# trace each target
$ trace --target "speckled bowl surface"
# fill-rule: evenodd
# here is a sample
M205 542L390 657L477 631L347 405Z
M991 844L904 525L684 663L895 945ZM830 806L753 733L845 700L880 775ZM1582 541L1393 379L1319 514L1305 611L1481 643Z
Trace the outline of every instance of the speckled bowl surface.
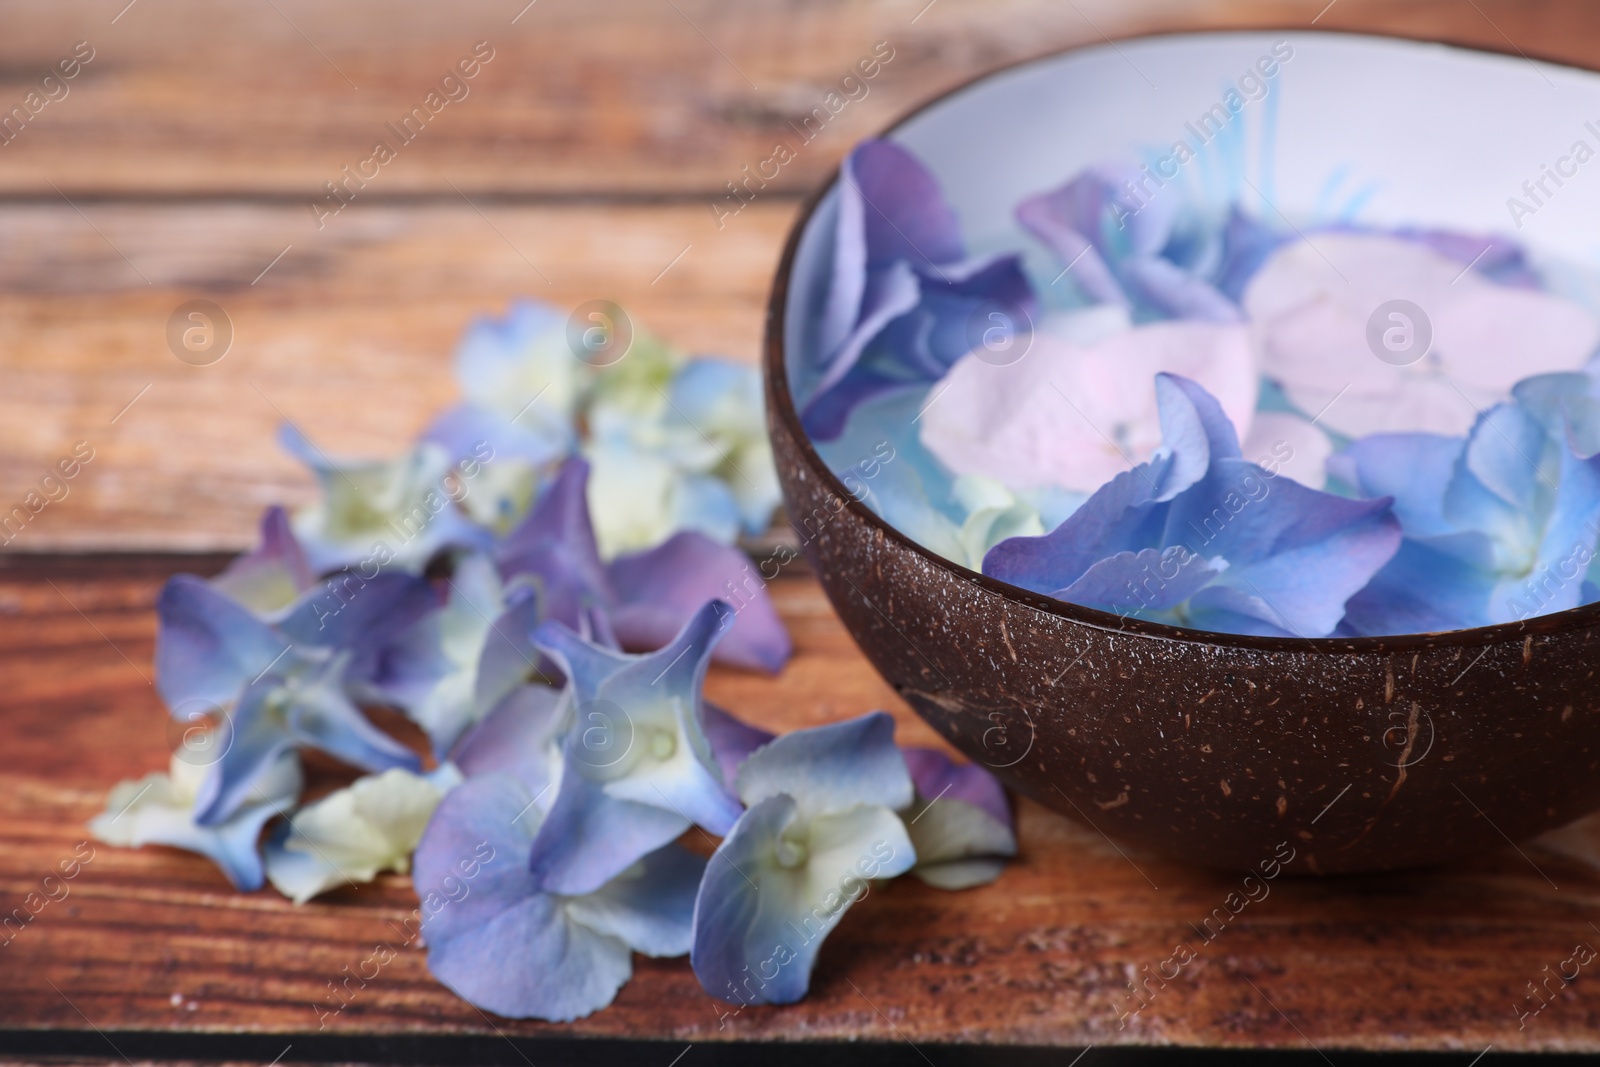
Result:
M1206 866L1252 869L1290 842L1300 874L1416 867L1501 847L1600 808L1600 604L1498 627L1387 638L1282 639L1213 634L1142 622L1037 596L952 563L910 541L856 500L803 434L790 387L789 361L807 348L830 257L835 198L830 184L803 213L786 247L771 299L764 352L770 428L788 512L830 601L875 667L929 724L1016 790L1123 843ZM1010 240L1010 205L1108 154L1153 141L1279 39L1294 43L1276 134L1275 194L1287 213L1308 209L1331 168L1367 165L1377 189L1362 219L1509 231L1503 201L1541 161L1582 133L1582 112L1600 116L1600 77L1527 60L1392 40L1296 32L1158 37L1071 52L1001 71L929 104L885 134L917 151L939 177L977 248ZM1592 260L1575 222L1600 217L1600 174L1588 189L1574 185L1530 236L1563 255Z

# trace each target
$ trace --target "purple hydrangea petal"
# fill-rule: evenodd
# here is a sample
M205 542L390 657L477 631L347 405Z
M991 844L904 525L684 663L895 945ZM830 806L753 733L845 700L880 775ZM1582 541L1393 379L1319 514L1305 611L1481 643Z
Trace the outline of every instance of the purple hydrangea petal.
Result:
M542 891L571 895L592 892L622 873L644 856L672 842L692 825L691 819L663 803L651 804L609 796L603 783L591 781L568 756L557 795L533 843L528 868L536 884Z
M516 777L533 795L540 795L553 784L559 752L557 747L565 710L560 691L545 685L533 684L520 687L507 696L457 742L450 755L450 760L468 778L500 773Z
M344 648L360 644L377 645L392 638L441 606L440 596L426 580L410 574L381 573L368 580L355 572L333 575L310 591L279 625L282 632L297 645L327 648Z
M255 685L247 689L229 718L218 729L223 752L210 767L196 795L194 817L196 825L213 827L227 822L244 806L253 801L262 781L281 757L294 749L293 740L278 715L269 705L275 685Z
M1069 585L1052 593L1056 598L1119 614L1131 614L1141 611L1164 612L1173 610L1203 589L1227 569L1221 561L1214 564L1179 544L1163 549L1148 548L1137 551L1122 551L1097 561Z
M616 598L598 552L586 497L589 468L584 460L574 457L563 464L550 485L544 489L526 519L503 540L496 551L502 572L507 579L528 574L538 581L544 616L575 627L585 610L594 604L610 605Z
M1168 482L1176 461L1173 455L1160 456L1114 477L1054 530L1041 537L1012 537L992 547L983 560L983 573L1038 593L1049 594L1070 585L1107 554L1146 547L1158 539L1166 517L1156 499Z
M703 723L705 731L725 783L736 782L738 769L753 752L774 739L775 734L744 722L708 701L703 708Z
M1465 444L1463 439L1434 434L1376 434L1357 440L1330 461L1330 469L1345 479L1360 495L1368 497L1388 496L1394 498L1394 511L1409 537L1426 538L1452 533L1456 528L1444 515L1444 494Z
M1118 476L1050 534L1002 541L985 558L985 572L1034 590L1124 614L1139 614L1190 627L1311 637L1332 634L1343 614L1345 602L1393 556L1401 536L1388 499L1352 501L1300 485L1241 459L1236 434L1218 404L1197 384L1173 374L1156 378L1165 442L1155 461Z
M314 578L305 554L292 532L287 511L275 504L264 512L261 523L261 543L257 548L237 558L220 574L211 580L212 586L266 618L271 619L290 605L313 584Z
M781 793L793 798L807 816L843 811L859 805L879 805L896 811L910 805L914 791L904 757L893 741L894 721L886 712L876 711L850 720L795 731L779 736L744 760L736 779L739 796L750 807Z
M532 589L514 588L508 592L508 606L492 621L479 657L474 684L474 701L481 708L493 708L507 695L525 683L529 676L539 674L538 654L532 643L532 634L543 614L536 592Z
M531 861L543 887L556 892L589 892L695 822L711 833L725 833L738 816L739 804L726 789L701 721L702 688L712 648L733 623L733 613L722 601L710 601L695 614L671 643L649 655L622 656L583 640L557 624L546 624L536 635L536 642L569 670L573 720L563 741L563 771L558 794Z
M607 569L618 599L609 616L616 636L626 648L656 649L670 640L699 606L716 597L736 597L741 601L733 627L716 651L717 661L776 674L793 653L789 636L763 584L742 552L692 531L683 531L646 552L616 558Z
M597 891L572 900L568 905L569 915L588 928L618 938L634 950L653 957L685 956L691 949L694 905L707 860L673 844L651 853Z
M842 433L852 409L874 396L910 384L936 382L971 348L975 317L991 304L1021 311L1031 317L1036 311L1036 301L1018 255L1001 255L976 258L932 269L915 268L920 298L910 310L891 320L862 346L856 359L847 366L838 360L831 364L824 381L803 406L802 421L810 435L819 440L832 440Z
M541 428L525 426L481 405L465 402L448 409L435 418L422 435L422 440L438 443L455 461L477 456L485 445L491 450L496 461L514 459L536 465L553 463L564 455L570 443L540 432Z
M1462 458L1465 467L1478 482L1513 508L1526 509L1531 507L1538 482L1537 465L1542 458L1546 435L1545 427L1519 404L1499 404L1480 415L1479 424L1470 435Z
M203 580L191 575L176 575L166 584L157 602L158 626L155 653L156 684L160 695L176 715L192 709L197 703L220 708L232 702L243 686L275 663L290 643L249 610Z
M1422 541L1404 540L1393 559L1373 577L1372 581L1347 602L1345 622L1356 635L1374 635L1439 632L1489 624L1486 610L1492 591L1492 579L1487 572L1460 557Z
M526 822L532 799L515 779L494 775L469 781L443 798L415 855L413 878L421 903L430 972L475 1006L509 1017L569 1021L605 1007L631 975L629 948L619 939L574 921L561 898L540 892L521 860L531 842Z
M1224 229L1222 259L1215 278L1216 287L1226 298L1237 304L1242 302L1244 290L1250 280L1272 252L1292 238L1293 234L1277 230L1264 224L1254 216L1247 215L1234 208L1230 212Z
M1137 206L1119 186L1132 172L1132 168L1115 164L1108 164L1088 169L1055 190L1025 200L1016 207L1016 216L1022 227L1046 244L1063 263L1075 263L1072 272L1075 284L1096 303L1128 303L1128 299L1099 245L1106 214L1131 218L1134 228L1129 241L1153 254L1164 234L1152 233L1148 226L1155 216L1147 216L1141 221Z
M864 206L861 215L869 268L904 259L915 264L942 264L963 258L965 252L956 215L946 201L936 179L913 153L901 146L886 140L867 140L856 145L841 167L841 193L859 197Z
M247 686L224 725L223 752L206 777L196 803L196 820L202 825L215 825L232 817L257 789L258 778L269 770L280 753L296 746L312 746L356 767L376 773L394 767L420 771L421 760L414 752L371 723L345 694L341 684L342 664L336 661L318 669L288 662Z
M1155 257L1130 261L1124 268L1124 276L1128 286L1139 294L1144 300L1174 317L1215 322L1236 322L1244 318L1236 302L1227 298L1209 283L1168 260Z
M1012 826L1012 814L1004 789L995 777L978 764L957 762L940 749L907 745L902 752L918 796L929 800L938 797L961 801L981 809L998 823L1008 827Z

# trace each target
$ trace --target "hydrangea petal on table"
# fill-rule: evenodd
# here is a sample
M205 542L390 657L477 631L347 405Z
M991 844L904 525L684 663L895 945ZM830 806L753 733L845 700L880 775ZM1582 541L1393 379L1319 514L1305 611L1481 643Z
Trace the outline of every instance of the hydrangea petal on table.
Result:
M1267 369L1298 407L1348 436L1396 432L1467 433L1481 409L1506 398L1514 384L1525 375L1580 370L1600 342L1600 317L1569 299L1519 285L1500 285L1423 243L1383 234L1323 233L1285 245L1269 258L1250 282L1243 304L1262 332ZM1368 342L1368 323L1376 308L1391 300L1408 300L1423 309L1432 339L1426 356L1398 367L1377 357ZM1412 343L1420 343L1424 324L1394 321L1395 343L1404 346L1408 327Z
M726 603L712 600L701 608L674 641L649 655L629 656L587 640L560 624L547 623L536 633L536 644L559 663L569 682L570 720L562 739L562 766L555 798L534 845L530 867L539 886L551 892L586 893L604 885L642 855L675 839L694 824L713 834L724 834L739 816L739 803L726 787L705 732L701 690L712 647L732 626L734 613Z
M974 314L990 304L1033 316L1037 302L1016 254L968 256L956 216L930 172L906 149L887 141L868 140L858 145L841 165L833 269L817 338L822 361L817 368L799 368L803 423L813 437L825 441L839 436L852 409L864 400L897 387L935 382L971 347L970 328Z
M1011 812L1002 786L988 771L973 763L957 763L939 749L903 746L901 750L913 782L915 794L912 804L901 812L918 859L911 873L937 888L962 889L992 882L1017 850ZM740 720L707 703L705 721L707 735L725 780L736 781L739 769L749 757L776 738L774 734Z
M617 398L615 390L599 394L589 409L590 439L583 450L593 469L588 497L603 559L654 547L675 531L696 530L727 544L741 534L762 533L781 497L764 419L764 398L757 367L704 356L684 362L669 378Z
M481 441L492 449L495 461L484 465L483 484L467 494L461 504L475 519L502 534L522 520L556 461L580 452L595 470L588 489L601 555L605 559L654 547L681 530L698 530L723 543L764 529L780 499L763 417L764 404L757 367L714 357L687 358L639 328L631 327L631 345L613 361L600 366L579 355L565 317L548 304L519 300L502 319L482 318L469 330L458 351L457 372L466 399L437 419L425 436L461 460Z
M1534 378L1517 386L1517 399L1486 410L1465 438L1422 433L1373 435L1353 443L1335 462L1361 493L1390 495L1407 537L1395 559L1351 602L1349 622L1355 632L1368 634L1430 632L1509 622L1576 606L1596 598L1591 569L1600 540L1600 457L1582 455L1576 443L1595 440L1594 410L1575 375Z
M425 581L406 574L380 574L369 580L346 576L328 585L315 584L270 613L279 621L271 624L223 591L237 585L226 571L216 584L191 575L177 575L167 583L157 603L156 684L173 717L193 724L219 716L218 753L197 793L196 819L207 826L229 819L257 791L259 778L270 773L280 752L302 745L319 748L358 767L374 771L419 765L415 754L372 724L351 701L352 680L346 671L352 660L437 608L437 598Z
M560 777L562 755L561 748L563 729L571 723L569 691L534 682L515 690L458 741L448 760L466 779L492 774L506 774L520 781L542 804L541 809L547 811L553 798L550 794Z
M441 982L478 1007L509 1017L570 1021L605 1007L631 975L631 950L654 956L679 956L689 949L694 899L705 861L673 844L644 854L590 893L559 895L545 891L527 865L544 818L527 786L510 774L489 773L469 780L444 797L423 835L414 859L413 881L421 902L429 968Z
M443 796L461 780L459 772L448 762L426 776L395 768L360 780L294 812L269 838L265 852L265 873L276 889L299 905L328 890L371 880L385 869L405 873L426 826Z
M1331 635L1343 618L1346 604L1395 554L1402 536L1388 499L1357 501L1310 489L1243 459L1236 434L1217 401L1192 381L1164 373L1155 379L1165 443L1152 460L1116 476L1061 525L1043 537L1010 539L996 546L985 559L984 572L1036 592L1107 611L1206 630L1263 635L1313 637Z
M959 764L937 748L909 747L902 749L915 789L916 801L905 813L908 833L918 860L911 873L933 887L950 890L966 889L994 881L1018 851L1011 811L1000 783L983 768L973 763Z
M455 561L453 572L445 580L449 594L443 607L426 615L382 645L371 648L362 663L353 667L361 696L398 706L429 735L436 755L443 756L467 728L479 720L538 669L538 657L529 636L543 616L535 587L527 580L503 583L494 560L482 554L467 554Z
M743 761L736 786L747 807L708 863L695 905L692 965L703 987L715 997L745 1003L792 1003L804 997L821 943L853 903L866 894L869 879L894 877L913 867L917 856L897 811L910 806L915 790L903 756L893 741L893 719L876 711L854 720L798 731L777 738Z
M452 488L455 468L446 449L426 440L392 460L348 460L337 463L289 424L280 429L280 440L288 451L311 469L319 484L319 499L295 515L293 527L315 571L324 572L371 562L418 573L435 554L446 547L490 547L490 533L466 517L455 500L460 487Z
M258 890L265 880L258 842L265 823L292 807L303 785L299 758L293 751L280 752L265 773L256 780L253 796L227 819L206 826L194 818L198 794L207 774L203 763L187 761L183 751L173 754L168 773L153 773L141 779L121 782L108 794L105 811L91 820L88 828L98 840L122 847L139 847L149 844L167 845L203 855L213 860L237 889Z
M498 559L504 576L534 581L543 617L579 630L587 613L598 609L615 637L628 649L657 648L672 638L708 599L736 594L743 603L731 632L718 648L718 661L774 673L788 660L793 646L765 588L744 553L692 531L682 531L654 548L603 562L595 540L587 502L588 465L581 459L570 459L564 464L524 522L498 546Z

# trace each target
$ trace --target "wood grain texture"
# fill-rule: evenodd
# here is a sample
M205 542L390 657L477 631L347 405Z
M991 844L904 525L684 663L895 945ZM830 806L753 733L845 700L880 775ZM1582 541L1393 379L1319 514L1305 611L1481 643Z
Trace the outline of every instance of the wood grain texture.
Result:
M1041 1045L1196 1044L1317 1048L1600 1049L1600 1015L1581 978L1520 1030L1513 1006L1580 941L1600 943L1589 922L1600 899L1600 873L1532 845L1447 871L1383 878L1275 882L1207 944L1192 928L1223 903L1241 879L1124 853L1094 832L1026 802L1018 810L1023 856L993 887L947 894L906 878L871 892L824 947L809 999L794 1007L730 1010L699 990L685 960L637 960L635 977L610 1008L568 1027L486 1018L430 978L422 951L395 932L416 905L406 878L395 876L297 908L270 892L236 894L204 859L162 848L123 850L100 845L68 889L0 949L0 1030L31 1029L269 1033L394 1034L635 1037L699 1043L732 1040L907 1040L926 1047L959 1042ZM167 572L185 565L214 571L220 558L18 559L0 570L0 712L8 730L0 788L0 909L11 911L76 847L111 783L164 765L164 715L148 683L155 595ZM780 679L714 670L710 696L750 719L781 729L818 723L883 705L896 713L902 742L933 740L861 659L812 580L790 577L773 589L799 653ZM335 1015L329 986L383 941L400 952ZM1134 1016L1128 983L1169 958L1181 940L1198 954Z
M1135 32L1246 26L1306 27L1322 4L1261 0L1082 0L1078 3L826 0L816 3L614 0L604 10L566 0L478 0L454 5L280 1L220 6L194 0L65 0L47 5L0 3L0 118L79 40L91 41L96 57L0 151L0 512L8 512L78 440L97 451L67 500L49 506L5 551L244 548L263 504L305 500L310 482L273 444L272 429L286 416L331 448L379 455L396 451L452 393L448 354L466 321L519 295L540 295L566 308L601 295L621 300L640 322L686 347L754 359L769 277L801 193L818 185L850 144L923 100L989 68L1057 49ZM1568 2L1338 0L1315 26L1440 37L1600 66L1600 11ZM478 39L493 39L497 57L342 212L319 227L306 204ZM752 204L720 226L707 202L773 146L878 39L897 49L864 98L846 106ZM174 359L163 340L168 315L192 298L216 300L235 322L235 347L218 365L196 369Z
M15 0L0 5L0 52L7 110L79 39L97 52L60 102L48 104L4 152L0 192L55 195L50 182L69 195L247 193L303 200L360 158L480 39L496 51L460 104L450 103L369 189L370 196L450 192L449 181L470 192L705 196L768 154L878 40L890 42L895 58L776 181L772 191L802 192L814 186L848 145L925 99L1002 64L1138 32L1266 26L1304 29L1326 4L1313 0L1078 0L1070 6L1031 0L832 0L750 3L733 0L614 0L603 7L560 0L473 0L444 4L278 0L271 4L213 4L200 0L141 0L112 22L127 0L59 0L47 6ZM1600 57L1600 12L1585 4L1508 0L1341 0L1317 19L1317 29L1354 29L1450 40L1592 64Z
M640 324L688 350L754 358L770 274L795 206L786 200L752 205L720 234L705 210L691 205L482 206L482 214L459 199L406 206L354 204L319 235L298 208L281 205L83 205L87 220L65 204L0 209L0 512L7 512L81 439L96 451L62 503L49 505L7 546L12 550L137 548L236 549L251 544L263 505L307 500L311 479L276 445L275 428L287 418L334 454L395 455L455 394L451 354L469 319L502 310L517 295L538 296L569 308L598 297L618 300ZM233 322L234 344L220 362L197 368L175 358L166 343L166 321L179 304L197 297L216 302ZM286 245L293 246L264 276L251 283Z

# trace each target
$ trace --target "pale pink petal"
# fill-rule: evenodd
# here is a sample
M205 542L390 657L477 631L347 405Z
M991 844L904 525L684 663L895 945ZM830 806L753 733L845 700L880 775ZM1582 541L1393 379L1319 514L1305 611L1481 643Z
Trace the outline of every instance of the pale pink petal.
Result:
M1600 320L1575 302L1548 293L1495 285L1470 274L1434 320L1434 347L1446 371L1462 386L1476 386L1504 394L1523 377L1582 368L1600 339Z
M1309 414L1315 414L1335 396L1341 397L1322 423L1346 434L1412 431L1464 433L1481 408L1505 398L1511 385L1526 375L1579 368L1600 341L1600 319L1568 299L1524 288L1503 286L1416 241L1371 234L1320 234L1284 247L1266 261L1245 292L1243 305L1259 336L1265 374L1281 382L1292 399ZM1411 364L1398 367L1377 357L1368 338L1369 322L1385 303L1406 300L1420 308L1424 320L1413 327L1432 336L1428 350Z
M1493 405L1496 397L1482 390L1452 382L1436 375L1404 378L1396 374L1394 388L1366 393L1350 389L1341 394L1336 390L1286 386L1285 392L1292 403L1314 416L1321 412L1318 425L1353 438L1375 433L1402 432L1423 432L1457 436L1469 432L1479 412Z
M999 368L970 355L956 363L921 420L921 442L956 474L984 475L1017 490L1053 486L1090 493L1132 464L1148 459L1162 440L1152 381L1158 372L1177 373L1196 380L1215 396L1237 428L1248 429L1257 394L1256 358L1247 328L1239 325L1192 322L1162 322L1127 330L1092 345L1078 345L1052 334L1037 334L1029 353L1017 363Z
M1311 488L1322 489L1326 482L1325 464L1333 450L1328 436L1308 419L1288 412L1257 412L1248 435L1241 446L1244 458L1268 470L1288 477Z

